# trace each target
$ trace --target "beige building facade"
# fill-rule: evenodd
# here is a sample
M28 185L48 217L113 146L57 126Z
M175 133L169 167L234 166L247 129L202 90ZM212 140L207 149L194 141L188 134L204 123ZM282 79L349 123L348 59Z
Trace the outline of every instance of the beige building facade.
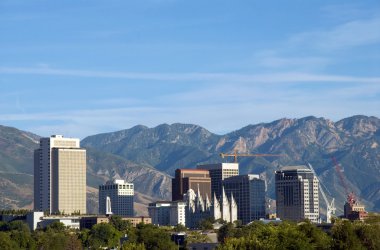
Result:
M86 150L79 147L81 146L78 138L65 138L60 135L54 135L49 138L40 138L40 148L35 150L34 157L34 210L52 213L62 212L66 214L76 213L81 214L86 214Z

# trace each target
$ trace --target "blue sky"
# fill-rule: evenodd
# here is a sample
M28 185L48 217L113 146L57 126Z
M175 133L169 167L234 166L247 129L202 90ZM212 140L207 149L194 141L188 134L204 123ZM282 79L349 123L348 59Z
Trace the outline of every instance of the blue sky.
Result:
M380 116L380 1L374 1L253 1L178 1L174 0L122 1L36 1L0 0L0 124L19 128L44 136L56 134L83 138L88 135L124 129L140 124L152 127L162 123L196 123L220 135L248 125L284 118L298 118L311 115L328 118L334 121L357 114Z

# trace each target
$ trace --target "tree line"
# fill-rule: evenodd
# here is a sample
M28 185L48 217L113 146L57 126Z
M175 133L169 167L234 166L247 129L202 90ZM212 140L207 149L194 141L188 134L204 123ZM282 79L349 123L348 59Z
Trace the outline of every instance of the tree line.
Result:
M207 236L198 231L189 231L182 225L172 228L140 223L135 227L128 221L123 220L118 216L112 216L109 223L103 223L95 225L90 229L76 230L66 228L61 222L55 222L44 229L38 229L32 232L23 221L0 222L0 249L36 249L40 250L57 249L113 249L111 248L140 250L147 249L163 249L168 250L180 248L184 249L190 242L209 242ZM337 219L329 230L325 231L308 221L298 223L286 222L265 224L259 221L243 226L239 224L225 223L217 232L219 244L218 249L342 249L380 249L380 216L370 216L366 222L341 220ZM186 231L188 235L184 246L178 246L170 239L172 232ZM210 229L210 221L205 221L203 225L204 229Z
M365 222L336 219L333 224L328 230L324 230L308 221L296 223L285 221L278 224L268 223L270 224L264 224L258 221L242 227L237 227L231 223L223 225L218 232L218 239L221 243L219 249L223 250L238 249L304 249L339 249L343 250L350 249L368 249L373 250L380 249L380 217L373 217Z

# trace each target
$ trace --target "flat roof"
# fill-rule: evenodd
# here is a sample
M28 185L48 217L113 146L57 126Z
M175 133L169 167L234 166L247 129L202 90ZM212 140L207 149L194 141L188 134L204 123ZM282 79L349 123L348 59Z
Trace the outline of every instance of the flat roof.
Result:
M210 164L201 164L197 165L197 168L200 169L205 169L209 170L218 169L231 169L238 170L239 168L239 163L214 163Z
M280 171L289 171L302 170L306 170L311 171L307 166L303 165L298 165L294 166L285 166L280 168Z
M176 169L176 171L179 170L182 172L208 172L208 170L206 169Z

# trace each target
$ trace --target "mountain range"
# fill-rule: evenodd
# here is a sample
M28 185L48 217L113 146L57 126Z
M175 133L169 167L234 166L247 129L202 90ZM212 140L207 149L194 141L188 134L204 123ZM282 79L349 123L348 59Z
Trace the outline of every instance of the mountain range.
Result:
M197 125L187 124L162 124L153 128L140 125L120 131L89 136L81 140L81 146L87 149L87 192L89 212L97 213L97 186L109 179L119 177L135 183L136 199L135 211L139 214L146 214L145 204L155 200L166 200L171 198L171 178L176 168L195 168L197 164L206 163L225 162L234 160L220 157L220 153L228 153L236 151L240 153L250 153L281 154L281 157L239 157L240 174L254 173L259 175L266 180L268 198L274 199L274 171L282 166L305 164L310 163L314 168L330 199L335 197L338 213L342 211L347 192L353 191L361 202L365 204L368 210L380 211L380 119L376 117L360 116L349 117L336 122L323 118L310 116L298 119L281 119L268 123L261 123L248 126L224 135L217 135ZM39 136L10 127L0 126L0 208L32 208L33 166L33 150L38 147ZM341 174L349 190L345 190L331 157L336 158L344 172ZM322 208L325 202L321 201Z

